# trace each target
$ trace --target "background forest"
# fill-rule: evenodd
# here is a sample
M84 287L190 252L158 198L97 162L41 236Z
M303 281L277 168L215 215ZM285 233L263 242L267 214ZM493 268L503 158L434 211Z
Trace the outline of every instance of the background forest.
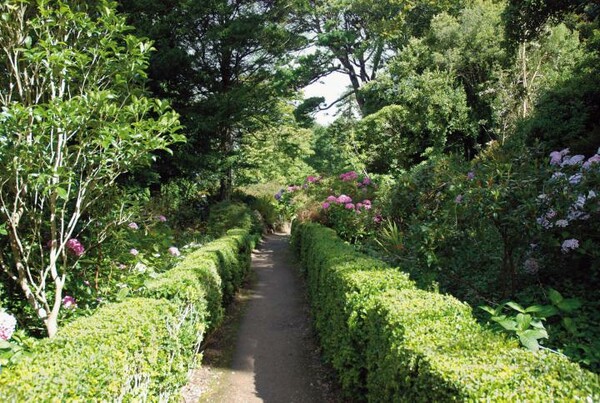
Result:
M223 221L208 218L208 208L218 202L239 198L260 212L265 225L275 228L292 219L316 221L334 228L341 237L362 251L406 270L421 288L448 293L471 305L478 320L519 339L527 349L550 349L597 373L600 367L600 57L600 1L386 0L216 0L46 1L3 1L0 6L0 300L0 333L3 366L15 362L45 336L54 336L63 324L142 291L147 281L172 268L182 256L225 233ZM348 77L348 86L337 101L326 105L323 98L303 98L302 89L336 71ZM324 127L315 121L317 111L336 111L336 121Z

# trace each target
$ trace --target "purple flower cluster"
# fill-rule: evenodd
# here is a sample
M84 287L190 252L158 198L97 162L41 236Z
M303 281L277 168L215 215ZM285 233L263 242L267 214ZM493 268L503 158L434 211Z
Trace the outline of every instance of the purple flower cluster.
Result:
M5 341L9 340L12 336L15 330L16 325L16 321L15 317L5 312L0 312L0 340Z
M338 177L343 181L352 181L357 179L358 178L358 174L354 171L349 171L345 173L343 173Z
M80 241L75 238L71 238L66 242L66 246L67 250L75 256L77 257L81 257L85 251L84 247L83 246L80 242Z
M579 155L569 156L570 150L567 148L560 151L554 151L550 153L550 165L563 167L570 166L582 166L582 168L587 169L591 168L592 165L600 163L600 154L597 153L591 157L585 162L585 155Z
M568 239L563 242L561 248L563 253L568 253L569 251L577 249L579 246L579 242L578 240L573 238L574 239Z

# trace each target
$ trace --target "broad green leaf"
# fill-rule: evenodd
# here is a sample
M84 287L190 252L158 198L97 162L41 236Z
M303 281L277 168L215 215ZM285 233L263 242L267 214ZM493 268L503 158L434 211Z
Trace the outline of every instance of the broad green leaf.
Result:
M523 307L516 303L512 301L508 302L507 301L506 305L515 310L522 313L525 313L525 309Z
M538 339L544 338L548 338L548 334L546 330L544 329L529 329L522 332L519 332L519 336L522 337Z
M68 193L64 188L58 187L56 189L56 193L58 197L64 200L68 200Z
M499 324L504 328L507 330L509 330L513 331L517 330L517 322L511 319L505 319L501 320L495 321Z
M564 317L562 320L562 323L566 330L572 334L577 334L578 332L577 327L573 319L568 317Z
M579 299L573 298L569 298L571 299L564 299L560 301L560 302L556 304L560 310L564 311L565 312L569 312L569 313L581 307L582 305L581 301Z
M516 320L518 328L521 330L525 330L529 328L532 319L531 315L525 314L521 314L521 313L516 316Z
M559 311L555 306L551 305L534 305L529 307L524 311L527 313L534 313L536 317L546 318L549 317L553 316L559 313Z
M537 339L524 336L519 336L519 338L523 346L524 346L530 350L536 352L539 350L539 344L537 340Z
M556 305L562 301L564 299L561 294L557 291L553 289L549 289L548 294L549 297L551 301L554 305Z

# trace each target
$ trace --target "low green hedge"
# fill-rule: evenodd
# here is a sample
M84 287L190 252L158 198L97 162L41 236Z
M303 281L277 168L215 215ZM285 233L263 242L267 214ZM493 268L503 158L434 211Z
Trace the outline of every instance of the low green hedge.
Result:
M52 401L83 400L108 401L120 399L143 400L150 396L170 396L187 378L189 352L194 350L197 332L202 330L201 324L194 315L187 315L174 303L164 300L133 298L117 304L108 304L89 317L81 318L62 328L55 338L43 340L32 356L24 359L13 368L4 369L0 377L0 397L2 401Z
M235 212L237 227L227 231L225 236L205 245L182 260L175 268L147 282L143 291L143 298L131 298L117 304L107 304L89 317L80 318L63 327L55 338L43 340L33 354L13 367L4 369L0 376L0 401L60 401L167 400L186 382L189 369L194 365L200 344L206 331L216 327L222 318L224 305L240 285L250 266L250 254L259 237L251 211L242 205L232 205L231 210L221 209L220 214L227 216L227 210Z
M321 340L325 356L337 370L345 392L354 399L377 402L408 401L571 401L599 400L600 396L600 382L598 376L582 369L559 355L547 352L533 353L518 347L516 342L482 327L474 320L470 307L452 297L417 289L405 274L377 260L360 254L337 237L334 231L312 223L295 224L292 233L292 242L305 268L317 331Z

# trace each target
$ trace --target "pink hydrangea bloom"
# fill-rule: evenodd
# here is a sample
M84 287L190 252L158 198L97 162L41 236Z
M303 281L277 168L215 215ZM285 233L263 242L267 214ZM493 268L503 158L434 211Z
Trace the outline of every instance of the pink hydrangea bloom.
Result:
M330 203L328 202L324 202L322 203L322 207L325 211L326 210L330 207Z
M64 297L62 301L62 304L65 309L73 309L77 308L76 300L71 296L68 295Z
M128 224L128 226L130 229L137 230L139 229L139 227L136 222L132 222Z
M337 202L341 204L345 204L353 202L352 201L352 200L349 196L342 194L337 198Z
M331 195L332 196L327 197L326 201L330 203L333 202L337 202L338 200L339 199L335 196Z
M343 181L350 181L354 180L358 178L358 174L354 171L350 171L340 175L339 178Z
M132 256L136 256L140 253L139 252L137 249L133 248L130 250L130 254L134 255Z
M364 207L364 204L359 202L359 203L356 204L356 209L359 210Z
M346 209L354 209L355 207L356 206L352 203L346 203L345 206Z
M66 243L66 247L68 251L77 257L78 257L82 256L85 251L85 250L82 244L75 238L70 238Z
M371 180L370 178L366 176L363 180L362 184L363 183L366 186L371 184Z
M15 317L5 312L0 312L0 340L6 341L10 339L15 330L16 325L16 321Z
M311 175L307 177L306 180L309 183L316 183L319 179L319 178Z
M176 256L177 257L181 255L181 254L178 248L173 246L169 248L168 251L172 256Z
M373 217L373 221L376 223L381 223L383 221L383 217L382 216L378 214Z

